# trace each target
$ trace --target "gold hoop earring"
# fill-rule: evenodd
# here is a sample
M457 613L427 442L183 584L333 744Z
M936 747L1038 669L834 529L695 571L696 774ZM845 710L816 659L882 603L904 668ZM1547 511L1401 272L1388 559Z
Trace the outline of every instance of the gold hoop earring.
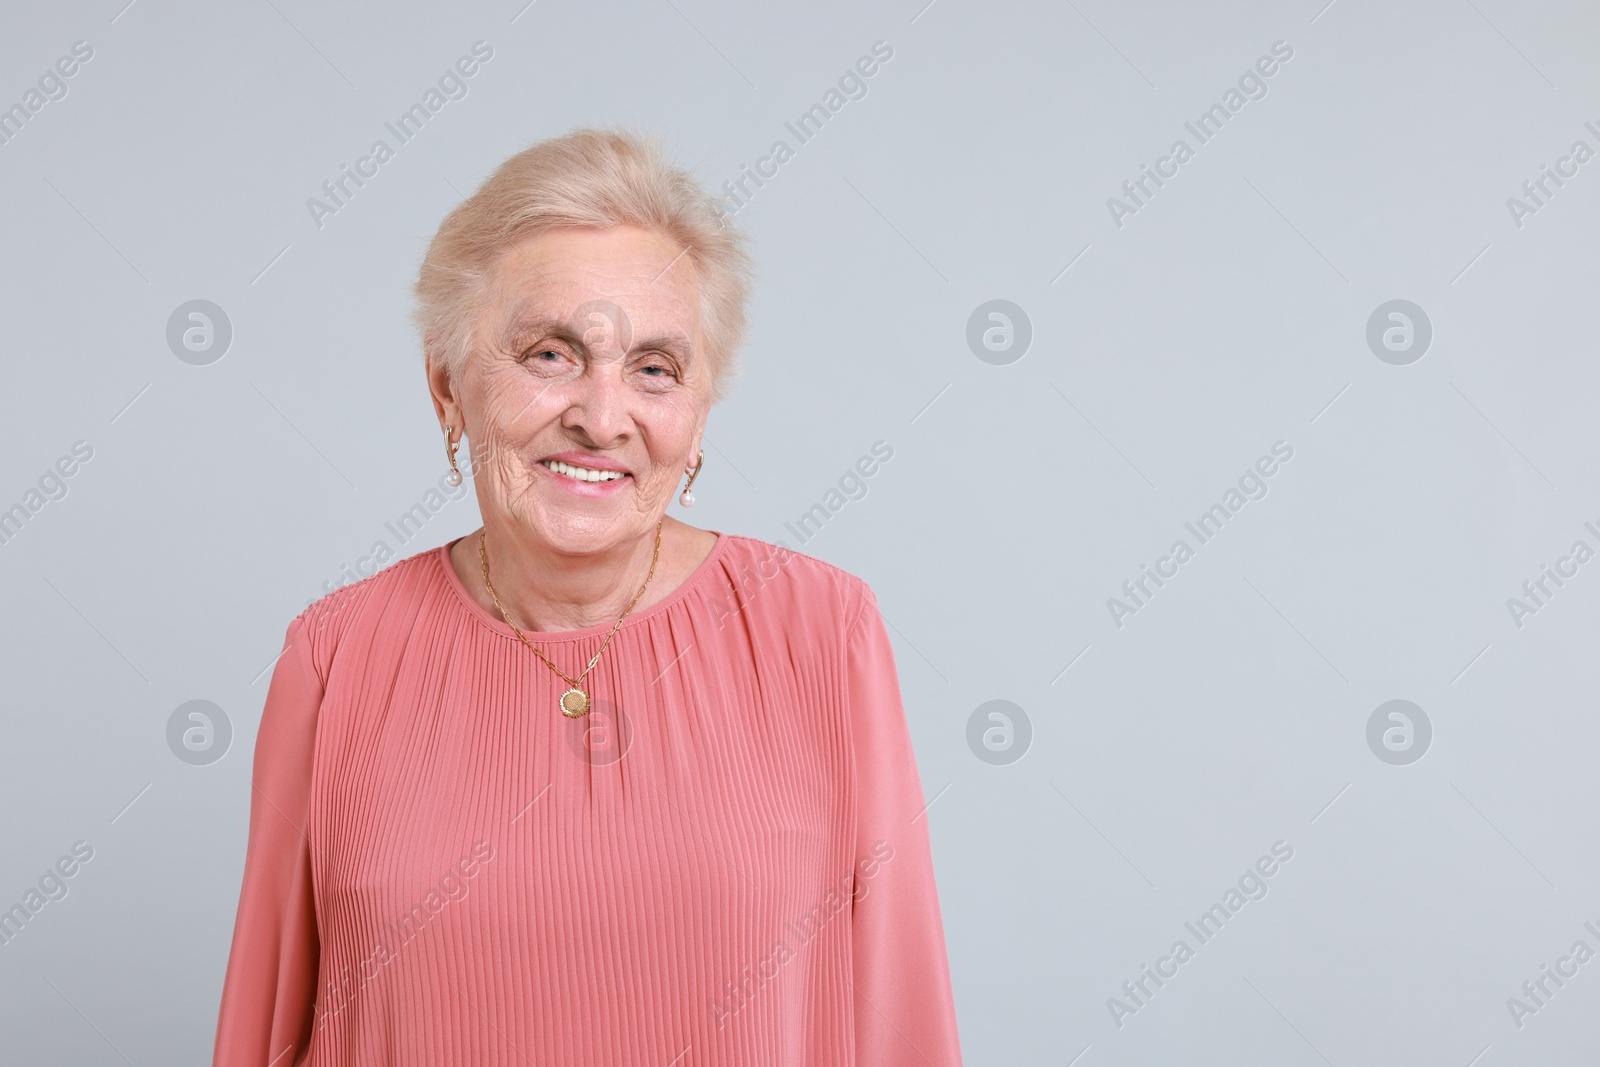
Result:
M457 465L456 454L458 445L453 438L453 427L447 424L444 428L445 440L449 460L450 470L445 479L447 485L455 487L462 485L463 477Z
M692 485L703 467L704 454L702 449L698 457L696 464L688 470L689 477L684 489L680 495L679 502L683 507L688 508L694 506L695 498L692 492Z

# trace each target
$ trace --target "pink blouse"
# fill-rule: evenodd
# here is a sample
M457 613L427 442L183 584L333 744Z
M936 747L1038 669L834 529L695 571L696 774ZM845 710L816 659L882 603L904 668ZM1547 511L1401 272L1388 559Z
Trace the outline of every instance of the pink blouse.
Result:
M959 1043L924 807L890 644L870 587L833 566L758 540L720 533L711 554L676 591L627 619L588 680L591 714L568 720L556 705L567 685L465 591L442 545L319 600L289 625L257 733L248 849L214 1052L218 1067L522 1066L959 1066ZM575 678L611 626L527 635Z

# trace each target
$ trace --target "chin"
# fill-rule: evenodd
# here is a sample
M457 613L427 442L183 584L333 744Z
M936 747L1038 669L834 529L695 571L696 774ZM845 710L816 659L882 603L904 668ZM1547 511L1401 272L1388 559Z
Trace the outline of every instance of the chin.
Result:
M638 512L621 500L589 501L577 507L571 501L549 502L539 509L535 525L551 545L559 551L579 554L605 547L636 534Z

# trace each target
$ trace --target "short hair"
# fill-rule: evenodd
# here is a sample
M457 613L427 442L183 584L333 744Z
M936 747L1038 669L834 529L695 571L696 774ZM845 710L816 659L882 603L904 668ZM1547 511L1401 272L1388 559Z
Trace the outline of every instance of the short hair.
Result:
M447 215L429 245L416 282L414 320L426 348L431 344L452 377L459 374L472 354L474 324L491 286L490 272L506 248L530 236L557 227L613 227L627 224L657 231L686 247L699 280L701 325L713 384L713 403L724 398L730 379L738 375L737 354L746 334L745 310L754 271L744 236L688 171L667 161L656 140L615 129L579 128L559 137L541 141L505 160L477 191Z

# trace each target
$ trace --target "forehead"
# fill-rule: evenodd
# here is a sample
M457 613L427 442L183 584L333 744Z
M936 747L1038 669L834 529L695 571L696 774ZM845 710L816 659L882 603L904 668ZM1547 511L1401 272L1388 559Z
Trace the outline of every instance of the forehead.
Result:
M498 258L495 274L499 305L508 317L564 320L578 308L596 301L612 302L622 308L638 327L674 328L692 336L698 327L699 288L692 257L675 241L658 231L626 226L608 228L562 227L531 235L508 246Z

